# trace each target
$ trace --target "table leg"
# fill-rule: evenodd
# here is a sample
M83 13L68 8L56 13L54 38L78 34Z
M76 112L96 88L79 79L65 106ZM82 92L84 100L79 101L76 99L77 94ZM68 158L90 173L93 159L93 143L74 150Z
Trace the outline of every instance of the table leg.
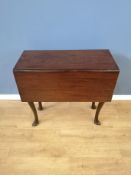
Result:
M96 109L96 107L95 102L92 102L92 106L91 107L92 109Z
M32 126L37 126L39 124L38 115L35 107L34 102L28 102L29 105L34 115L35 120L34 121L32 124Z
M101 109L104 104L104 102L99 102L96 112L94 120L94 123L97 125L101 125L101 123L98 119L99 114Z
M38 107L39 105L38 110L43 110L42 102L38 102Z

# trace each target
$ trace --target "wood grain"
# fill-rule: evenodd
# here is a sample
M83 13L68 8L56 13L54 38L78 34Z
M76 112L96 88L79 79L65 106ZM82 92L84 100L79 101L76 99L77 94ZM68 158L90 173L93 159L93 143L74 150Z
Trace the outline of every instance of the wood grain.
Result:
M104 73L100 72L93 73L85 72L60 72L62 73L56 72L16 72L15 75L18 86L19 92L21 96L21 100L25 102L28 101L45 101L49 102L52 101L57 102L80 101L97 101L95 102L104 101L111 101L114 89L118 75L118 73L114 72L108 72Z
M27 101L48 101L46 102L53 101L62 102L71 101L69 102L78 101L98 101L100 102L111 101L113 92L114 90L119 72L119 69L114 60L109 50L58 50L54 51L48 50L50 51L24 51L21 56L13 70L18 89L21 97L22 101L26 102Z
M16 71L28 71L32 70L34 71L36 70L48 72L63 71L70 71L74 70L77 71L81 70L88 71L118 71L118 67L115 62L109 50L47 50L49 51L41 50L42 51L37 50L37 51L32 50L30 51L24 51L21 56L16 65L14 69Z
M131 101L114 101L111 103L106 103L101 113L103 123L100 127L92 124L95 112L91 109L90 110L91 103L87 103L83 102L79 103L73 102L60 103L50 102L44 103L45 110L39 112L39 115L41 124L36 128L31 128L30 121L33 115L28 105L19 101L0 101L0 174L6 175L28 175L33 175L37 174L41 175L45 174L52 175L81 175L85 174L96 175L103 175L107 174L114 175L131 175L131 107Z

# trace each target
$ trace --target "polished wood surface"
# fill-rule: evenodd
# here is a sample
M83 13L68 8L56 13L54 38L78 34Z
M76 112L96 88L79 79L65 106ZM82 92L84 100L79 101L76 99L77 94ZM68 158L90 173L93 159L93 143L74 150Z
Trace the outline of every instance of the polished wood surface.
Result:
M33 116L32 112L26 103L22 103L19 101L0 101L0 175L37 175L35 174L44 175L42 174L51 175L109 175L131 175L131 101L112 101L112 103L105 103L101 112L102 123L101 127L92 124L95 112L95 111L91 109L91 103L87 103L83 102L79 103L75 102L69 103L54 103L42 103L46 110L39 111L40 123L36 128L31 127L30 122L32 120ZM37 102L35 106L39 106Z
M114 71L118 72L118 67L115 62L109 50L60 50L36 51L30 50L32 51L24 51L21 56L14 69L16 71L36 71L48 72L63 71L107 71L107 72L111 71L115 72Z
M81 102L99 102L94 121L95 124L100 124L98 117L101 107L104 102L111 101L113 93L119 73L119 69L112 56L109 50L58 50L54 51L48 50L50 51L24 51L15 66L13 70L19 93L23 102L28 102L34 114L35 119L32 126L36 126L38 123L38 119L37 112L33 103L34 101L40 102L44 101L45 102Z
M14 73L19 92L21 96L22 101L82 101L111 101L112 96L113 92L119 72L119 69L116 64L109 50L86 50L62 51L24 51L22 55L14 68Z
M87 72L55 72L51 73L43 72L15 72L16 81L18 86L19 92L21 96L22 101L26 102L27 101L49 101L47 102L54 101L62 101L60 102L69 101L91 101L97 101L95 102L102 101L111 101L113 92L116 82L118 76L118 72L105 72L107 73L99 72L94 73L96 72L91 73Z

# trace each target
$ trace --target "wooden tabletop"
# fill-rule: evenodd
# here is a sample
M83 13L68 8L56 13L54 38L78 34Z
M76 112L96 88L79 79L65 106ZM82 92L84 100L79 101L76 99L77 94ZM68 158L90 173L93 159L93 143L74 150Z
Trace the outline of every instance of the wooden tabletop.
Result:
M38 51L32 50L28 50L23 52L20 58L16 64L14 68L14 71L43 71L47 72L64 71L75 71L79 70L84 71L114 71L119 71L119 69L112 56L109 50L44 50Z

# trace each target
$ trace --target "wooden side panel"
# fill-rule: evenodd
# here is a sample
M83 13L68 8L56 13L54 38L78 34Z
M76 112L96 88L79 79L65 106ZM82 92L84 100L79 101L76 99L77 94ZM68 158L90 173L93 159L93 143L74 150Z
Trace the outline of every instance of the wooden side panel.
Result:
M54 102L52 101L62 102L71 101L69 102L76 101L111 101L113 92L116 82L118 74L118 72L16 72L18 71L14 72L14 73L16 81L21 98L22 102L31 101L49 101Z

